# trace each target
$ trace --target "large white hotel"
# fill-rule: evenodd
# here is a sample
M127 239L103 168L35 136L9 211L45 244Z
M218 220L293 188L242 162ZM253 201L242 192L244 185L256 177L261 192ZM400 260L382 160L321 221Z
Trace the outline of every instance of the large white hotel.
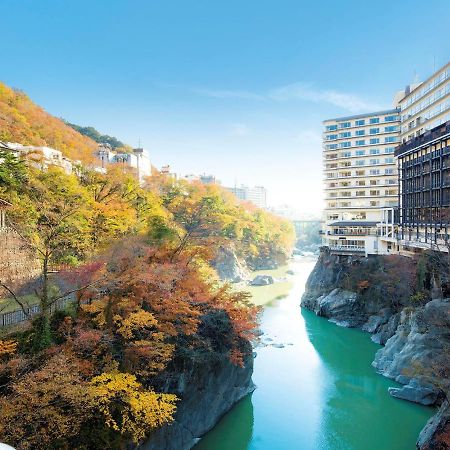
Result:
M380 239L382 222L385 214L397 205L398 189L397 167L394 158L395 146L399 143L400 125L399 109L392 109L367 114L324 120L324 147L323 154L326 198L324 236L325 244L335 251L366 254L386 253L391 247L391 242Z
M411 251L411 247L427 247L444 239L441 233L450 234L450 160L447 156L450 152L450 62L424 82L410 85L395 95L394 101L395 109L325 120L323 136L323 154L325 193L324 225L322 231L324 244L334 253L369 255Z

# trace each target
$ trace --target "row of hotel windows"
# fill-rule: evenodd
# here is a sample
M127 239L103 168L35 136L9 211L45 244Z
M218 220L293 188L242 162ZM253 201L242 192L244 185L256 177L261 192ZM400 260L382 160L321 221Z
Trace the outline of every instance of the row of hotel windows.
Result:
M341 148L347 148L352 146L352 145L351 141L344 141L346 142L342 142L339 144L332 144L326 145L326 150L331 150ZM384 138L384 143L394 143L399 141L399 138L396 136L389 136ZM378 138L371 138L369 141L369 145L375 145L380 144L380 139ZM359 141L355 141L355 146L359 146L366 145L366 141L364 140L357 140Z
M431 90L444 81L450 77L450 67L438 74L434 77L427 83L421 86L417 91L417 92L407 98L406 102L401 105L402 110L405 109L425 95Z
M381 150L377 148L372 148L366 153L366 150L356 150L354 154L351 152L343 152L338 155L339 154L331 154L326 156L327 160L331 159L348 158L354 156L365 156L366 154L370 155L377 155L381 154ZM393 148L395 147L386 147L384 150L384 154L393 154L395 149Z
M352 196L350 191L343 191L338 193L334 192L330 193L328 197L350 197ZM387 196L397 195L398 191L395 189L388 189L384 191L384 195ZM381 191L379 190L370 190L368 195L374 197L379 196L381 195ZM354 196L359 197L361 197L366 196L366 191L356 191Z
M334 169L340 167L347 167L360 166L371 165L390 164L394 164L394 160L393 156L388 158L384 158L384 162L380 159L370 159L369 161L363 160L356 160L353 164L349 161L340 162L338 165L338 163L326 164L326 169Z
M408 120L408 118L413 116L427 108L432 104L436 102L441 98L449 94L450 92L450 81L447 85L438 90L433 94L419 103L419 104L407 111L407 114L402 115L402 122Z
M367 207L367 205L361 204L362 203L352 204L352 202L339 202L339 204L335 202L331 202L327 204L329 208L334 208L338 207L342 208L351 207L355 207L362 208ZM372 207L388 206L390 207L399 205L397 201L391 201L381 202L377 200L374 200L370 201L368 206Z
M366 186L366 180L357 180L353 186L350 182L330 183L329 182L328 188L347 187L359 187ZM373 186L384 185L382 184L389 185L394 185L398 184L396 179L389 178L391 179L381 180L367 180L369 181L368 185Z
M431 110L427 111L423 116L419 117L415 120L411 121L406 127L406 125L402 127L402 133L404 133L411 129L416 127L422 123L426 126L418 131L417 129L416 136L421 134L425 131L429 130L448 120L449 120L449 115L441 119L434 122L433 123L429 122L432 118L450 110L450 98L446 103L441 103ZM408 140L415 136L414 134L408 136Z
M347 132L342 132L338 134L331 134L326 136L326 140L335 140L339 138L348 138L352 136L352 133L349 131L345 131ZM386 126L388 127L384 127L384 133L394 132L399 131L399 126ZM374 135L372 134L377 134L381 133L380 128L370 128L369 130L369 134ZM354 132L354 136L363 136L366 134L366 130L357 130Z
M339 174L332 173L328 173L326 174L326 178L352 177L352 172L350 171L346 171L344 172L339 172ZM384 175L392 175L397 174L395 170L391 168L386 168L384 171ZM380 169L372 169L369 171L369 175L373 176L374 175L381 175L382 173ZM354 176L365 176L367 171L363 170L356 170Z
M340 123L326 126L326 131L334 131L338 129L349 128L352 126L350 121L346 121ZM384 122L394 122L399 120L399 115L389 115L384 117ZM363 126L367 123L365 119L360 119L354 121L354 126ZM373 117L368 120L368 124L376 124L380 123L380 117Z

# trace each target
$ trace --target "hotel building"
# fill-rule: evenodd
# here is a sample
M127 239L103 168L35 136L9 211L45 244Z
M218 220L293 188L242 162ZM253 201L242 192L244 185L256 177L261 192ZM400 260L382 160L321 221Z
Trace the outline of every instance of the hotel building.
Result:
M399 144L400 128L399 109L391 109L383 111L325 120L323 138L323 155L325 190L325 215L322 233L324 245L328 246L332 252L343 254L384 254L395 250L395 242L393 224L393 212L398 203L398 180L397 167L394 157L395 147Z
M398 242L401 252L415 251L432 248L446 250L446 244L449 240L450 228L450 63L448 63L423 82L410 91L409 89L399 103L401 111L401 143L396 149L395 153L398 163L400 186L398 226Z

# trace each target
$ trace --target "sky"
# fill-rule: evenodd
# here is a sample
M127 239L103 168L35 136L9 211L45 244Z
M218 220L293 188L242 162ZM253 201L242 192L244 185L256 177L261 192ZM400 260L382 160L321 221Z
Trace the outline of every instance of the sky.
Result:
M349 0L220 0L0 0L1 27L0 50L0 80L13 87L21 89L50 113L79 125L92 126L133 146L141 142L157 168L169 163L175 172L185 174L214 174L225 185L264 185L268 190L269 203L274 206L284 204L307 213L317 213L322 209L321 136L323 119L390 108L393 94L415 79L424 79L450 59L450 0L369 2Z

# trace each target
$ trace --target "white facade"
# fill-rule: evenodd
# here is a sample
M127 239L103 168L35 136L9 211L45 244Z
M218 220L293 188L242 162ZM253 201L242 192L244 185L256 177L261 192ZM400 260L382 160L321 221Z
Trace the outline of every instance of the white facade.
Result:
M381 231L381 224L386 214L398 205L398 179L396 163L394 159L395 146L399 144L399 109L393 109L377 112L332 119L324 121L325 130L323 134L323 154L325 193L326 204L324 214L323 241L332 251L345 253L376 254L389 253L393 247L393 238L383 239Z
M417 86L407 87L404 97L400 100L399 104L401 111L401 142L405 142L421 135L445 122L450 121L450 63L448 63L425 81L416 85Z
M225 188L236 196L240 200L244 201L248 201L252 203L256 206L260 208L266 208L267 204L267 190L262 186L256 186L252 188L241 184L241 187L229 187Z

